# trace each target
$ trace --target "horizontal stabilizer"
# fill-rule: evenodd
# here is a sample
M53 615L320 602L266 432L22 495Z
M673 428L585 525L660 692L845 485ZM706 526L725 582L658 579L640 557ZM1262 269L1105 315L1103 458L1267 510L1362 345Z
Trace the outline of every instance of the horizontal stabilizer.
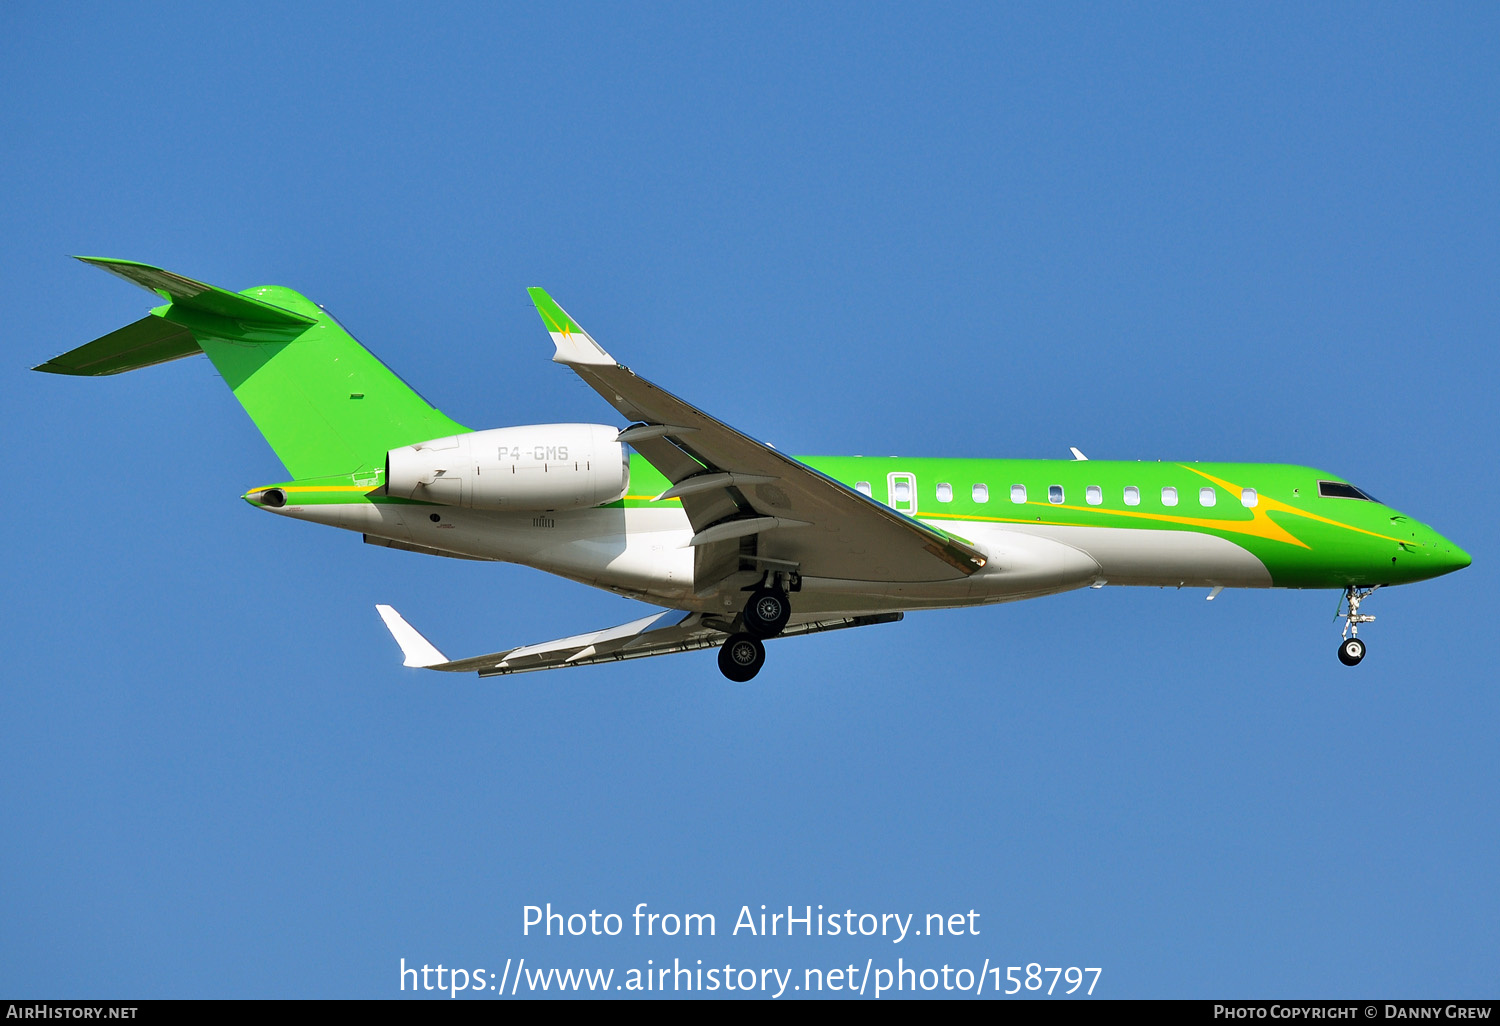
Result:
M166 270L134 261L80 256L75 259L100 268L182 307L232 319L265 324L308 326L317 323L315 319L283 308L182 276Z
M203 352L189 329L152 314L52 359L32 369L50 373L84 376L101 376L121 373L194 355Z

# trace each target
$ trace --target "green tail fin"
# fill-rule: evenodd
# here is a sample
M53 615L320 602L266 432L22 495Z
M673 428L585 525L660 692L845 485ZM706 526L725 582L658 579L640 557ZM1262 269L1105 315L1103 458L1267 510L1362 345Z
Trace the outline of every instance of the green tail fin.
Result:
M209 358L294 479L371 474L383 467L387 450L470 430L435 409L360 344L331 316L305 297L284 287L266 286L233 293L144 264L98 258L78 258L137 284L169 301L147 317L33 368L52 373L94 376L119 373L204 352Z

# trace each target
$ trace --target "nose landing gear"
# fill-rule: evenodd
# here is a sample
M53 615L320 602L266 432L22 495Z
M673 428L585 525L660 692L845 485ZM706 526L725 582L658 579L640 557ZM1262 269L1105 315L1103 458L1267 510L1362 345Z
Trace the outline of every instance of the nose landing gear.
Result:
M1356 666L1363 658L1365 653L1365 644L1357 638L1346 638L1339 646L1338 657L1345 666Z
M1354 666L1361 662L1366 653L1366 644L1357 637L1359 625L1373 622L1376 618L1372 615L1359 613L1360 604L1380 587L1379 585L1364 589L1352 585L1346 588L1335 619L1342 617L1345 621L1343 632L1344 640L1340 643L1338 654L1339 661L1347 666ZM1347 604L1347 613L1343 610Z

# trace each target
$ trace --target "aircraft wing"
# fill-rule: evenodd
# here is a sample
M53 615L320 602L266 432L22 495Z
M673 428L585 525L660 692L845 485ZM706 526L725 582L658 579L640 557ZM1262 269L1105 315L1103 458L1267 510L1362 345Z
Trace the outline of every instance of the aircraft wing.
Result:
M717 647L729 633L728 625L699 613L665 612L608 629L464 659L449 660L389 605L377 605L377 610L400 647L406 666L453 672L476 672L482 677L595 664ZM901 613L789 623L782 637L902 620Z
M539 287L528 290L557 348L553 360L567 365L626 417L637 422L619 435L671 481L672 486L656 498L679 498L693 528L697 579L713 583L740 569L742 559L765 567L842 580L932 581L965 577L983 568L987 557L962 539L911 518L742 433L621 366Z

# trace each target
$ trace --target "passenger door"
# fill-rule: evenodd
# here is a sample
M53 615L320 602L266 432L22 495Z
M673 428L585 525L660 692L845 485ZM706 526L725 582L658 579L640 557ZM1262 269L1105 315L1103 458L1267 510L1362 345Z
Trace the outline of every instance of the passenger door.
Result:
M908 516L917 514L918 504L915 475L904 472L888 473L888 505L895 510Z

